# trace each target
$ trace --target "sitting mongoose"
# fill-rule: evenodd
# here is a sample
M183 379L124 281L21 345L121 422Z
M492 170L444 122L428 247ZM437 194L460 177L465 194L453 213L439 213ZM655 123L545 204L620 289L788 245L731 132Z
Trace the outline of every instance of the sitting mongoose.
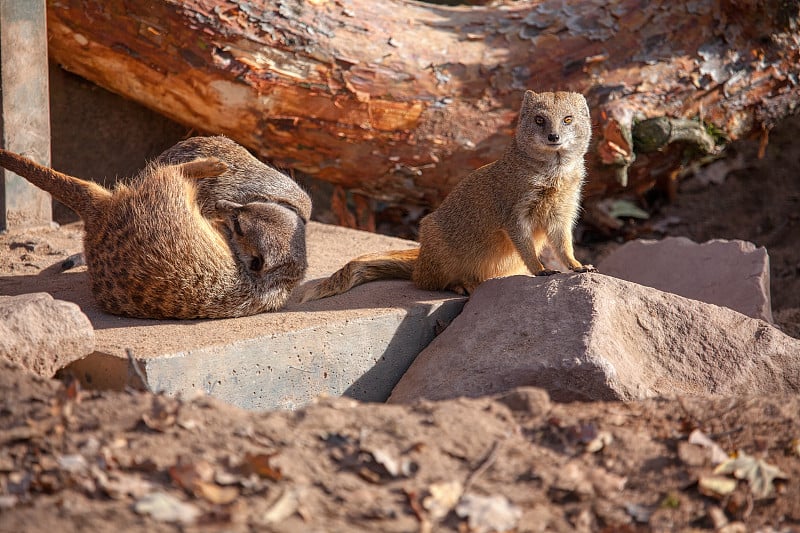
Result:
M550 275L557 271L545 269L538 256L546 239L562 262L575 272L595 271L594 266L582 264L574 258L572 231L577 218L585 173L584 158L591 136L591 120L586 100L581 94L570 92L553 92L537 93L525 91L514 138L500 159L475 170L459 183L436 210L422 219L419 230L419 248L364 255L351 261L338 271L306 292L302 301L309 301L342 293L362 283L382 279L412 279L415 285L425 290L452 290L461 294L469 294L481 283L490 278L519 274Z
M295 198L282 198L277 187L276 201L236 202L227 199L225 192L213 205L213 221L201 214L198 186L208 179L225 176L230 171L224 153L178 164L151 164L128 184L118 184L113 190L43 167L20 155L0 150L0 164L47 191L78 213L85 223L84 248L92 292L102 308L110 313L143 318L215 318L243 316L281 308L306 270L305 223L311 202L295 202ZM262 164L260 180L274 181L273 170ZM227 182L232 185L251 176L234 174ZM208 190L203 200L210 202L218 191Z

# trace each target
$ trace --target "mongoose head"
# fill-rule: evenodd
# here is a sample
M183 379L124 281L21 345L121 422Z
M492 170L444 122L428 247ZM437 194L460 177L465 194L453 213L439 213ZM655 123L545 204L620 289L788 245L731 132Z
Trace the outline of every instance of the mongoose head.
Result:
M271 286L294 283L302 279L307 268L305 230L306 219L300 216L295 208L286 204L267 202L253 202L245 204L239 204L225 200L218 200L215 206L233 251L242 268L252 277Z
M204 216L213 216L215 203L219 198L245 204L252 202L277 202L287 204L297 211L300 217L307 221L310 217L312 206L311 199L297 183L284 173L258 160L246 149L232 140L222 136L211 137L193 137L180 142L163 152L155 161L165 164L175 164L191 162L200 158L215 158L227 165L228 171L215 176L198 180L198 201Z
M515 135L517 146L530 157L537 159L548 153L563 155L575 154L582 157L588 148L591 132L591 121L587 102L582 94L571 92L550 92L538 93L528 90L525 94L519 115L519 119Z

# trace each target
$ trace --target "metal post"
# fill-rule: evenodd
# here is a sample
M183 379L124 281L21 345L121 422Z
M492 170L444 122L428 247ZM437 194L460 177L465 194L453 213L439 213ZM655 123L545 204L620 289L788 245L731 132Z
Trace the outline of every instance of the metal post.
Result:
M46 14L46 0L0 0L0 146L8 150L23 154L44 165L50 165L50 136ZM31 225L47 224L53 219L50 195L30 184L24 179L0 167L0 230Z

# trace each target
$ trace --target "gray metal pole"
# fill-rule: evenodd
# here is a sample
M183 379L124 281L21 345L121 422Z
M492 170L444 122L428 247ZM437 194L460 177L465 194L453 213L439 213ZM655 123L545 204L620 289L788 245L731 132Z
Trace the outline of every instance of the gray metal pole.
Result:
M0 103L2 107L0 115L0 146L8 150L23 154L44 165L50 165L50 135L46 16L46 0L0 0ZM51 196L18 176L0 167L0 230L11 228L51 223L52 218Z

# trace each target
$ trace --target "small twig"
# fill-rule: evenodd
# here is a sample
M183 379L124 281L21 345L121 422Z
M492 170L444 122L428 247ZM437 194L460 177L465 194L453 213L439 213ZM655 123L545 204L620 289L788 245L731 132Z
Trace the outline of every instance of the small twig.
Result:
M747 521L751 515L754 508L754 501L752 493L748 492L747 495L746 506L742 514L742 520Z
M409 505L419 522L419 533L430 533L431 529L431 524L427 517L425 512L420 503L419 495L418 492L406 490L405 492Z
M129 362L130 367L133 369L134 373L138 376L145 391L153 394L154 392L149 385L145 375L138 362L135 358L133 354L133 350L129 348L125 348L125 352Z
M465 482L464 485L463 493L466 494L475 480L487 470L495 461L497 457L501 442L502 441L496 440L478 467L470 473Z
M739 426L734 428L727 430L711 434L707 436L713 440L717 440L740 432L744 430L744 426Z

